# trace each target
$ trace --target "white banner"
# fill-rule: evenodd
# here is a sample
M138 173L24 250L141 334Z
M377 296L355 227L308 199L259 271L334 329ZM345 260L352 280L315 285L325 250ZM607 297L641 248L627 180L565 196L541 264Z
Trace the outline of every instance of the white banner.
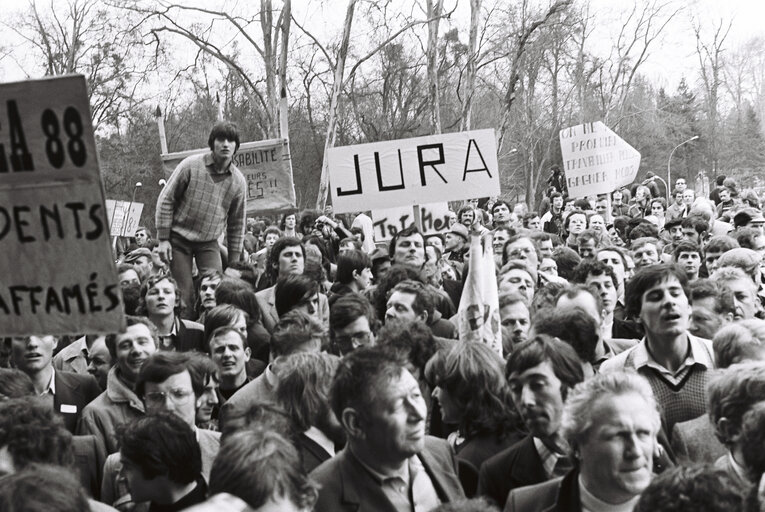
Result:
M633 182L637 174L641 158L641 154L601 122L601 121L573 126L562 130L559 135L566 180L569 196L575 198L607 193Z
M328 159L333 209L336 213L387 209L388 208L500 195L499 177L494 129L486 129L333 148L329 150Z
M396 233L414 224L413 206L405 206L396 208L372 211L372 217L375 241L390 241ZM426 235L448 232L448 218L450 210L447 203L433 203L431 204L420 205L422 232Z

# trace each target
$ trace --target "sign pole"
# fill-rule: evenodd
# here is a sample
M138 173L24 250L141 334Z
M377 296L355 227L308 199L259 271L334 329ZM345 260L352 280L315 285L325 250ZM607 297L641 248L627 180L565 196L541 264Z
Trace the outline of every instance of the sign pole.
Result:
M168 154L168 149L164 123L164 117L159 106L157 108L155 112L155 116L157 123L159 134L161 150L161 154Z
M420 232L423 232L422 223L422 219L421 210L419 205L414 205L413 207L414 217L414 221L415 225Z

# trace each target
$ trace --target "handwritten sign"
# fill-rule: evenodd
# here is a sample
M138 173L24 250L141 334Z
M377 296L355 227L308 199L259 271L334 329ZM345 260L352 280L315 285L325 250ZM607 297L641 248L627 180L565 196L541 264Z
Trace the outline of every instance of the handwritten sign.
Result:
M336 213L387 209L394 207L499 195L500 189L494 130L487 129L333 148L329 150L328 158L333 208Z
M104 198L84 76L74 76L0 84L0 277L0 333L7 336L37 334L111 333L120 331L125 324L117 275L111 250Z
M372 211L372 216L375 241L384 241L391 240L396 233L414 224L414 218L413 207L409 206ZM434 203L420 206L422 230L426 236L431 234L444 233L448 231L448 222L449 210L448 203Z
M268 212L274 212L295 211L296 203L289 145L287 139L271 139L262 141L242 143L232 161L244 175L247 185L247 214L253 214ZM189 156L209 152L208 148L162 155L165 177L169 178L173 171L182 160Z
M123 201L106 200L107 216L109 220L110 232L111 236L133 237L140 223L140 219L143 207L142 203Z
M565 173L569 196L574 198L607 193L633 182L637 174L641 158L641 154L601 122L601 120L593 123L587 123L563 129L559 134Z

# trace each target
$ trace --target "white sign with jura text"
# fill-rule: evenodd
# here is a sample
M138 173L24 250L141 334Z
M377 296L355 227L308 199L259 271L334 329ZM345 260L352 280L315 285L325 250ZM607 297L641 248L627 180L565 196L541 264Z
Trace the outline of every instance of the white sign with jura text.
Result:
M118 279L110 243L110 236L85 80L80 74L49 79L0 84L0 333L5 336L115 333L124 328L124 316Z
M415 224L414 207L410 206L405 206L389 209L372 211L372 216L375 242L391 240L396 233ZM426 235L448 232L448 219L450 211L447 203L434 203L430 204L420 205L421 232Z
M575 198L607 193L633 182L637 174L641 158L641 154L600 121L592 123L585 123L560 130L560 143L565 174L569 197Z
M460 200L500 195L500 187L494 129L486 129L333 148L329 150L328 160L333 209L336 213L375 210L411 205Z

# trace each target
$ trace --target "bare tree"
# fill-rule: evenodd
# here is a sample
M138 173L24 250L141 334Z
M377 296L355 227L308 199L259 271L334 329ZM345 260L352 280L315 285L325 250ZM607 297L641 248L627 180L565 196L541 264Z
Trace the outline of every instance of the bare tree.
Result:
M24 69L32 70L41 65L43 73L50 76L77 73L83 74L86 78L94 126L98 127L104 124L114 124L131 108L136 97L136 90L154 67L151 61L143 58L141 43L126 26L129 22L112 8L97 0L69 0L47 4L31 0L28 9L17 18L4 25L20 36L25 43L19 47L7 50Z
M501 107L500 120L500 125L497 136L498 140L497 149L501 152L505 134L511 121L511 109L516 97L516 90L520 75L521 60L525 52L530 39L534 33L554 16L565 9L571 4L572 0L556 0L544 14L543 16L530 22L522 13L522 23L515 47L511 55L510 70L507 87ZM524 0L524 12L527 4Z
M696 41L697 54L700 67L700 74L704 89L704 100L707 117L707 131L706 144L711 170L716 173L718 168L718 154L719 104L720 88L722 84L724 63L723 56L725 41L732 27L732 20L726 24L722 19L713 26L711 41L705 40L700 22L694 20L692 23Z
M611 123L613 117L620 118L634 80L639 70L649 57L652 49L657 43L667 27L683 7L673 8L670 2L653 1L644 3L641 8L636 2L622 23L611 53L601 64L598 69L598 85L596 90L600 103L600 114L606 124L615 127L615 123Z
M286 119L280 122L281 98L286 96L287 79L286 68L291 18L291 4L289 0L284 1L275 22L275 10L270 0L260 0L260 9L253 15L239 15L231 11L202 8L164 1L156 3L138 3L127 0L121 0L124 9L140 13L143 18L139 26L147 31L147 35L153 38L159 52L163 39L172 36L179 36L196 46L198 54L203 53L219 61L240 78L245 91L253 105L257 105L263 113L260 125L261 134L265 139L280 136L280 126L286 129ZM252 68L237 48L241 43L259 55L262 69ZM262 71L265 76L265 91L257 77ZM188 19L200 21L190 24ZM281 133L284 138L288 133Z
M348 43L350 38L353 21L354 11L357 0L349 0L345 20L341 42L336 54L336 58L332 59L329 53L314 35L295 21L295 25L307 35L322 52L333 71L334 79L330 100L325 147L319 191L315 208L322 210L326 203L329 188L328 159L328 150L334 146L337 133L338 116L337 112L340 96L353 79L360 66L413 27L429 23L430 18L408 21L361 57L353 65L346 75L345 70L345 63L348 52Z

